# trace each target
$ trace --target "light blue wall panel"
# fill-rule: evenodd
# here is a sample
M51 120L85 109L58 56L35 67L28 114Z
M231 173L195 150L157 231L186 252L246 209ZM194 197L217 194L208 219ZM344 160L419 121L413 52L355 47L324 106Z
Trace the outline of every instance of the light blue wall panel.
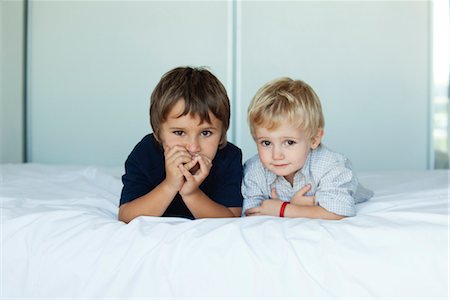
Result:
M225 84L229 81L228 47L228 2L100 1L30 1L29 36L29 125L28 148L31 162L49 163L111 165L122 165L133 146L150 130L148 111L150 94L162 75L172 68L181 65L208 66Z
M111 1L32 1L30 5L28 150L32 162L121 165L135 143L150 130L148 119L149 95L163 73L178 65L207 65L225 83L229 92L237 90L232 105L235 112L232 123L236 133L233 139L243 149L245 159L256 153L246 122L246 110L252 96L263 83L280 76L288 76L305 80L313 86L322 100L326 119L325 144L347 155L359 170L426 169L429 156L429 59L429 3L402 1L288 1L284 2L248 1L236 2L236 23L230 25L230 2L221 1L183 2L145 1L141 2ZM235 44L230 28L237 27ZM236 86L230 86L234 79Z
M322 101L326 122L324 143L334 150L344 153L350 158L357 170L426 169L428 165L430 124L429 113L429 80L430 76L429 29L429 3L404 1L321 1L255 2L245 1L239 6L238 65L239 86L238 100L240 117L236 128L246 128L246 112L248 104L259 87L266 82L277 77L287 76L306 81L314 88ZM256 148L247 129L237 136L237 143L243 148L246 159L256 152Z
M23 162L23 120L23 56L24 42L23 38L24 16L24 0L18 1L0 1L0 163L19 163Z

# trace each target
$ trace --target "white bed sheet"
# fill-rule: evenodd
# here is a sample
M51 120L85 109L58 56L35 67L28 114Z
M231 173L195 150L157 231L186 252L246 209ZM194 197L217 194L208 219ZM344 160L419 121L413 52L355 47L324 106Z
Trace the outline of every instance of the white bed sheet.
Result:
M57 166L25 164L21 165L1 165L0 191L1 211L1 295L2 299L17 298L224 298L427 298L449 298L449 175L447 171L400 172L383 172L363 174L359 176L364 185L374 190L375 196L371 201L358 205L358 216L337 221L264 217L188 220L176 218L139 217L127 224L117 221L118 201L121 189L120 170L101 169L93 167Z

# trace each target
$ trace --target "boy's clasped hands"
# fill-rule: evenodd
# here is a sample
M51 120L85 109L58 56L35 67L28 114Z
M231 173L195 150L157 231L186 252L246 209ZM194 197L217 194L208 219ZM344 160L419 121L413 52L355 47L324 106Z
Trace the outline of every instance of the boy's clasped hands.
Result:
M260 206L255 207L245 210L245 216L269 215L274 216L279 216L280 209L282 205L285 201L281 200L278 196L275 188L271 188L271 199L267 199L262 201ZM294 196L290 199L289 204L300 206L315 206L315 196L305 196L306 193L311 189L311 185L307 184L302 188L294 194Z
M197 153L192 154L183 146L177 145L172 147L166 146L164 150L166 174L166 180L169 185L183 196L190 195L196 192L201 184L209 174L212 165L212 161L204 155Z

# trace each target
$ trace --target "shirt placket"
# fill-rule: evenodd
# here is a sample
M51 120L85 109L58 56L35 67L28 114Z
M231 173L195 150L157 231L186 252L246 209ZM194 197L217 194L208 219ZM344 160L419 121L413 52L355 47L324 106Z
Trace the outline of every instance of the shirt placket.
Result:
M293 193L293 189L290 184L284 177L280 176L279 175L272 185L276 190L277 192L278 198L284 201L289 201L292 197Z
M294 179L294 191L297 192L308 184L312 185L311 186L310 190L304 195L307 196L313 196L315 193L316 187L314 182L308 175L308 177L299 171L295 176Z

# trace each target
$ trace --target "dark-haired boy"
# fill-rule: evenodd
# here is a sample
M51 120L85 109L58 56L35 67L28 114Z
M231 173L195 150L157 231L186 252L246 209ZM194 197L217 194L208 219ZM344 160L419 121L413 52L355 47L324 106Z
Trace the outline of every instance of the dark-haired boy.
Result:
M240 149L225 140L230 118L230 103L224 86L211 72L202 68L180 67L167 72L162 78L151 95L150 118L153 133L146 136L135 146L125 163L125 173L122 178L123 184L119 210L119 220L127 223L139 216L152 216L181 217L193 219L211 217L240 217L243 198L241 193L242 171L242 153Z

